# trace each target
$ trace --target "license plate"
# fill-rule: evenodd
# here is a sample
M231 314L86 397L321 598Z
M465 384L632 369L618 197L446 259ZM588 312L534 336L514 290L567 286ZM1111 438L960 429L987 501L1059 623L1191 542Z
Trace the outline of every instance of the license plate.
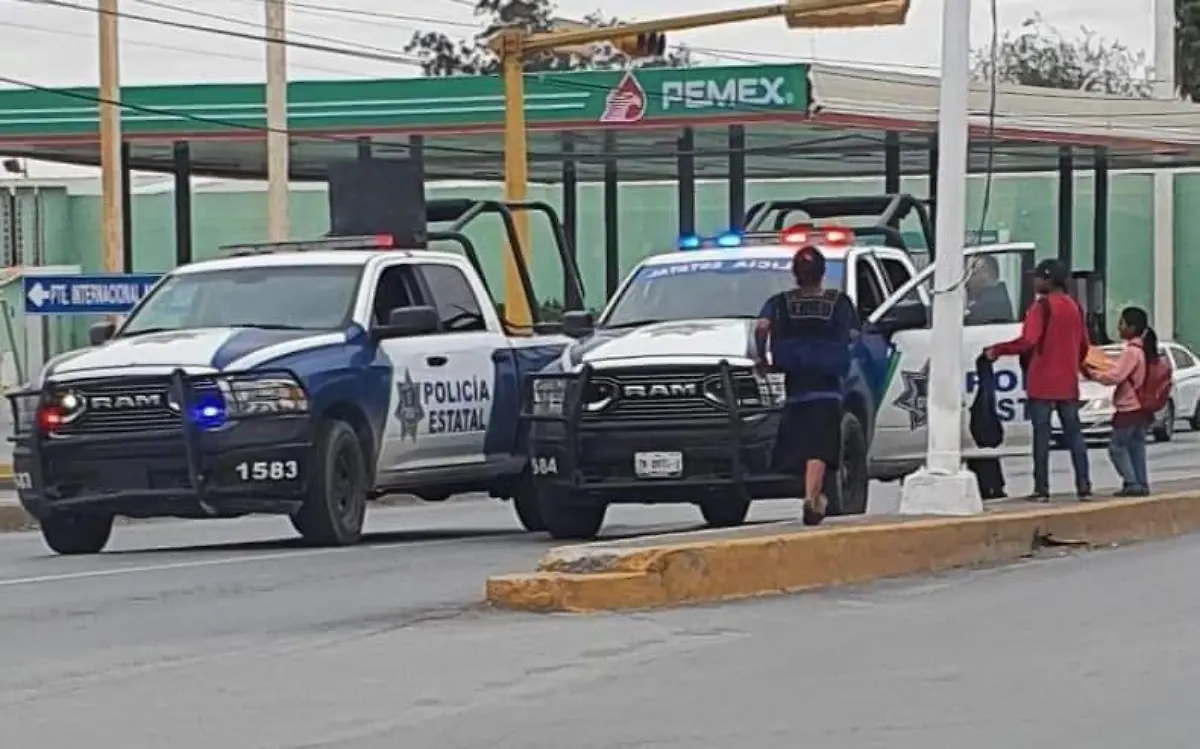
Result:
M683 472L683 454L679 452L640 452L635 454L635 473L638 478L671 478L681 476Z

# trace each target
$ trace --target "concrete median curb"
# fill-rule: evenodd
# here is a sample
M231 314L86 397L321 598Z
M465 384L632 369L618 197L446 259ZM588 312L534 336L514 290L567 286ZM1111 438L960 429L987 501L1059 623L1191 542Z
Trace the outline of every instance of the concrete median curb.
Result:
M536 573L494 576L486 582L487 601L499 607L532 612L584 612L661 607L712 602L815 589L976 565L1016 561L1042 546L1057 543L1094 547L1163 538L1200 530L1200 490L1188 490L1146 498L1044 506L1022 503L966 518L859 518L810 530L791 522L727 532L704 532L628 542L609 542L553 549L542 560Z

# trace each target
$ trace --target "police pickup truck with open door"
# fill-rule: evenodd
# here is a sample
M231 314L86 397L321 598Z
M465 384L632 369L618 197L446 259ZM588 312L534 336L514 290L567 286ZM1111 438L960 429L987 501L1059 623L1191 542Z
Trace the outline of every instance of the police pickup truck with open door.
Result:
M286 514L307 541L324 545L352 544L361 537L367 499L400 491L435 500L473 490L513 499L524 526L540 530L519 417L522 379L561 355L570 339L539 322L540 307L516 238L513 211L539 212L549 219L567 281L583 299L577 272L555 212L546 204L456 200L428 202L428 221L450 226L427 234L431 241L458 244L461 252L404 249L389 236L347 237L231 248L225 257L180 267L163 276L119 327L105 322L92 328L93 347L61 354L49 362L27 391L10 395L15 417L14 477L21 503L38 521L48 546L59 553L95 553L106 545L115 516L221 518L253 513ZM518 330L498 316L477 248L464 232L466 225L483 214L499 215L503 222L534 325Z
M903 221L919 227L932 256L932 230L925 203L908 195L808 199L760 204L751 209L744 233L730 233L707 239L684 237L678 251L647 258L630 273L596 322L582 311L565 316L566 332L578 340L530 382L524 415L531 422L530 453L544 524L552 536L563 539L590 538L599 531L609 503L696 503L710 526L742 524L753 499L800 497L800 482L774 471L772 457L783 393L781 374L759 375L752 363L754 321L766 298L793 285L791 257L807 243L819 246L828 257L826 283L849 294L865 324L852 342L852 361L841 433L843 456L841 469L826 479L831 515L866 512L869 479L899 480L923 464L927 439L926 414L933 264L919 269L902 233ZM965 398L977 387L973 362L983 347L1018 335L1020 315L1031 292L1022 275L1032 264L1034 247L1027 243L968 248L968 299L986 284L998 287L1003 309L980 315L969 300L962 359L966 369ZM1016 359L997 363L996 378L1001 413L1009 422L1003 447L987 450L973 447L964 415L965 455L975 457L1027 452L1032 441Z

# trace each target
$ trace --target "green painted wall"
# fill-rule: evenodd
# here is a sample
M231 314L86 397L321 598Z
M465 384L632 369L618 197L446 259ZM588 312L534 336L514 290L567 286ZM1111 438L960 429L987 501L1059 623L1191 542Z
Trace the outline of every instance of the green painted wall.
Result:
M1115 174L1111 179L1110 226L1109 319L1114 321L1120 308L1130 303L1152 308L1153 283L1151 265L1153 197L1152 176L1145 174ZM1037 242L1043 255L1054 255L1057 245L1057 177L997 178L993 183L986 228L1009 232L1010 240ZM677 202L673 184L628 184L621 189L621 274L646 255L671 249L676 238ZM212 257L220 245L266 239L266 198L264 192L208 192L198 188L193 199L196 258ZM1187 251L1200 241L1200 229L1189 223L1187 206L1200 200L1200 175L1184 174L1176 177L1176 313L1181 341L1200 346L1200 272L1200 259ZM94 196L72 196L55 209L57 218L45 225L53 262L79 262L88 270L99 270L99 198ZM135 196L133 208L135 261L138 270L157 271L168 269L174 263L173 196L168 193ZM601 186L587 185L580 188L579 259L589 305L601 305L604 294L604 234ZM823 181L749 184L747 201L837 193L875 193L883 190L882 181L858 180L840 183ZM537 219L533 220L535 285L541 298L561 298L562 280L548 229ZM328 227L327 197L323 191L293 192L290 214L292 235L297 238L317 236ZM1082 176L1076 181L1074 223L1076 268L1092 267L1092 179ZM489 283L495 289L502 288L503 234L498 219L484 218L468 232L483 257ZM727 224L727 188L722 182L699 185L697 223L702 232L718 232ZM449 189L433 186L429 197L499 196L499 187ZM983 199L982 182L973 179L968 196L969 228L977 228ZM534 187L529 197L559 205L558 187ZM923 178L905 179L903 190L923 195L928 187Z

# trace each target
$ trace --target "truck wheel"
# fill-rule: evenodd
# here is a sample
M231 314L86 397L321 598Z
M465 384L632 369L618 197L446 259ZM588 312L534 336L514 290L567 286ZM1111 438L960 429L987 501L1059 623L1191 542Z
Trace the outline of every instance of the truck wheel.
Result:
M542 515L541 505L535 481L533 479L532 472L527 468L516 481L512 500L514 509L521 524L528 532L539 532L547 530Z
M842 451L841 465L838 470L827 473L824 489L828 502L826 516L860 514L866 513L869 484L869 452L867 439L861 422L853 412L847 411L843 416L841 425Z
M46 544L53 551L62 555L73 555L96 554L103 550L111 535L114 517L106 515L90 515L54 514L39 521L40 529Z
M540 495L540 515L546 530L554 540L592 540L597 536L603 524L608 505L599 502L593 503L571 502L568 496L555 492L542 491Z
M322 424L314 451L314 457L308 493L300 510L292 516L292 524L308 543L320 546L342 546L356 543L361 539L365 516L367 493L367 472L361 444L353 428L341 421L331 420Z
M716 528L724 528L740 526L745 522L751 504L750 500L734 496L724 496L704 499L699 504L702 515L709 526Z

